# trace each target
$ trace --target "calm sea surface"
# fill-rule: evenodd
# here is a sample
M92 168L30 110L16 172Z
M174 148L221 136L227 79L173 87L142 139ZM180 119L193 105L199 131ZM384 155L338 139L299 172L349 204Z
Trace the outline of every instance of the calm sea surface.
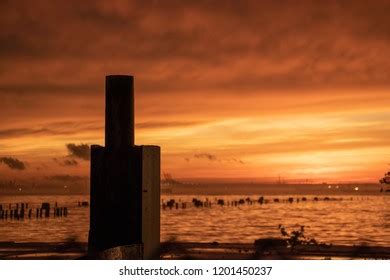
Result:
M244 242L251 243L257 238L280 237L278 225L282 224L289 230L297 229L301 225L305 225L306 235L321 242L350 245L364 244L371 245L390 246L390 195L353 195L331 196L335 201L323 201L324 196L317 196L321 201L314 201L314 196L306 196L307 202L296 202L297 197L302 199L302 195L278 196L264 196L270 202L262 205L256 203L237 206L220 206L216 204L216 199L223 199L227 202L249 197L234 195L221 195L195 196L200 200L212 202L212 207L195 208L191 202L194 195L163 195L161 200L175 199L180 204L186 201L187 209L170 209L161 210L161 241L169 240L201 242ZM57 196L2 196L0 198L0 203L8 209L8 203L29 203L29 208L33 208L33 218L22 221L12 220L0 220L0 241L37 242L56 242L74 239L87 242L89 223L89 207L78 207L78 201L89 201L89 197L77 195ZM39 219L35 219L35 208L43 202L58 203L58 206L68 206L68 217L56 218L52 217ZM289 204L286 200L290 197L294 197L294 202ZM259 196L251 195L250 199L257 200ZM278 198L281 202L273 202L274 198Z

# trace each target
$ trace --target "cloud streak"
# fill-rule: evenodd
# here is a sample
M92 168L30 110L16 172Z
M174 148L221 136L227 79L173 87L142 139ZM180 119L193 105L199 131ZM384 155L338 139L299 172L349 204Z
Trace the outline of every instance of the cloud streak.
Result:
M57 181L65 183L73 183L83 181L89 179L86 177L82 176L78 176L66 174L56 174L58 175L47 176L46 179L53 181Z
M67 159L68 158L63 159L53 158L53 160L61 166L77 166L78 164L78 162L74 159L73 158Z
M231 163L235 163L244 164L244 161L240 160L242 159L234 158L220 158L213 154L207 153L196 153L198 154L194 154L194 158L201 159L206 159L210 161L226 162ZM187 156L186 158L184 158L188 163L190 160Z
M24 137L30 137L28 136L37 137L47 136L70 135L76 135L81 132L91 131L95 131L99 129L103 130L103 125L97 125L96 122L86 121L81 123L72 121L68 121L66 122L54 122L39 126L33 127L26 127L10 128L0 129L0 139L4 139Z
M195 156L193 157L201 159L206 159L212 161L216 161L217 159L216 155L211 154L207 153L198 153L193 155Z

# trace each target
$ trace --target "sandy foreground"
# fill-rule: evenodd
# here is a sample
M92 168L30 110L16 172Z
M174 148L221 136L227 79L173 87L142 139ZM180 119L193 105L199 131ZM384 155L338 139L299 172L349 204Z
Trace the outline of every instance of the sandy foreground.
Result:
M170 242L162 243L160 259L228 259L232 260L247 259L390 259L390 247L360 246L348 246L334 245L330 246L316 245L299 245L292 249L284 245L282 240L274 240L263 239L257 241L256 244L242 243L200 243L178 242ZM4 242L0 242L0 259L90 259L87 255L87 244L78 242L50 243L41 243L35 242L31 243Z

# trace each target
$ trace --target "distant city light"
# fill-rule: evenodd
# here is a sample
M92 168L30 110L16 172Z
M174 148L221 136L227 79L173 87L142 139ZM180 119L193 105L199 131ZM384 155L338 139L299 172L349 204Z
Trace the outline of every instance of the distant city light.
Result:
M357 191L359 190L359 187L355 187L354 190Z
M330 185L327 187L330 189L333 187Z

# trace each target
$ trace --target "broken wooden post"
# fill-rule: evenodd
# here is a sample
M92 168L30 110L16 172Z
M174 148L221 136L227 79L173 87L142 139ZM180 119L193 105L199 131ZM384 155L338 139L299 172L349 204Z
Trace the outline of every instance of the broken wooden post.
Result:
M105 129L105 146L91 145L91 166L90 183L91 187L90 224L88 250L91 255L97 256L102 252L122 245L124 249L137 248L136 254L141 254L134 258L150 259L159 257L160 229L160 146L134 146L134 99L133 76L115 75L106 77L106 106ZM124 256L134 256L134 252L120 255Z
M46 219L48 217L50 217L50 203L46 202L45 202L41 204L41 210L39 211L45 210L45 215ZM41 212L40 215L41 217Z

